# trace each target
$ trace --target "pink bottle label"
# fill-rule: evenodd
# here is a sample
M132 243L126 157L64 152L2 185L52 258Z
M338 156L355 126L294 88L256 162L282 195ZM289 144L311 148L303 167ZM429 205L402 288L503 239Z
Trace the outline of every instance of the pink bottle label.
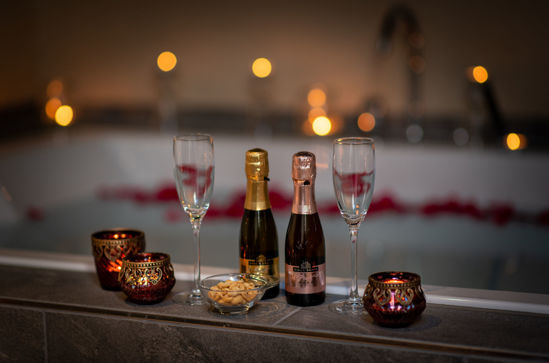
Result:
M285 264L285 288L287 292L299 294L308 294L317 293L325 291L326 285L326 279L325 264L313 265L307 262L303 262L300 266L296 266Z

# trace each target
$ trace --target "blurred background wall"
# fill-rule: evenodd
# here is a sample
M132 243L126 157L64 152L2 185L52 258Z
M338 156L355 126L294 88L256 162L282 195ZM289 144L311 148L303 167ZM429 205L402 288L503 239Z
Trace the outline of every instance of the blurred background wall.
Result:
M250 65L256 57L268 57L274 68L269 81L269 107L284 112L306 112L308 89L320 83L327 92L329 109L343 113L358 112L367 100L375 96L383 99L393 114L405 113L407 105L407 86L406 45L403 26L396 30L390 54L382 54L376 50L384 17L395 1L279 1L275 2L243 1L104 1L32 0L4 2L0 14L1 53L0 62L0 109L28 102L43 103L46 99L45 88L52 79L61 79L65 86L65 96L76 109L113 107L154 107L159 97L159 74L155 59L161 51L170 50L178 57L178 64L172 76L178 106L187 109L205 108L240 109L253 105ZM507 115L547 120L549 116L545 92L549 83L549 49L546 45L549 29L545 24L549 3L545 1L423 1L407 2L423 33L425 67L421 74L421 106L425 115L463 117L467 113L465 69L479 63L487 68L502 111Z

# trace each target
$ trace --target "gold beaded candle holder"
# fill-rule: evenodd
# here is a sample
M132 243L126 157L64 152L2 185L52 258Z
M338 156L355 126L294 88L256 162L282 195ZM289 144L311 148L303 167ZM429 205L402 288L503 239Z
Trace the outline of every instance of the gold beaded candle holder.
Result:
M406 272L379 272L371 275L363 297L364 307L372 318L380 325L395 327L409 325L422 313L426 306L426 302L421 285L421 281L420 276L414 273Z
M118 276L122 266L122 260L128 256L144 251L145 247L145 239L144 232L137 230L122 228L114 228L93 233L91 237L92 243L92 249L94 257L97 274L101 285L103 289L112 290L120 290L120 285L118 280Z
M171 290L175 284L174 270L171 264L169 255L164 253L139 253L126 258L123 262L119 277L121 288L123 292L127 295L129 300L141 304L151 304L159 302L163 300Z

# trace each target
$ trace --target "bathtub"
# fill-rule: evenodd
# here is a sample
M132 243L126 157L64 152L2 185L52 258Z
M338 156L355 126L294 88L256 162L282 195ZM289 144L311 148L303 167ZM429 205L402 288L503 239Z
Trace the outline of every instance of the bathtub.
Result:
M549 205L549 172L547 155L506 152L502 150L462 149L444 146L410 146L378 142L376 146L376 175L374 200L388 196L407 208L406 213L392 208L367 215L359 233L358 256L358 277L364 282L371 273L384 270L407 270L419 273L426 285L549 294L549 272L545 267L549 261L549 227L536 221ZM4 144L0 150L0 179L2 194L0 205L0 246L5 261L19 261L14 256L30 253L63 254L89 258L91 254L90 235L97 230L118 226L137 228L146 232L147 250L167 252L178 265L181 279L192 274L192 235L189 223L184 217L177 202L116 197L116 191L137 190L151 193L172 184L171 135L102 129L75 131L63 136L47 135L34 139ZM214 209L226 205L245 188L245 179L243 169L244 153L248 148L261 147L269 151L271 188L287 198L291 197L290 159L294 152L308 150L317 154L318 172L316 190L317 202L324 207L335 206L330 170L331 140L323 138L309 139L259 139L214 134L216 166L212 214L205 217L201 233L202 261L212 271L235 270L238 266L238 234L240 222L238 216L214 215ZM328 275L334 289L343 288L350 273L348 269L350 249L346 224L333 212L320 214L326 240ZM489 210L493 204L511 206L513 216L501 222L443 210L438 213L426 213L425 206L448 200L466 202L482 210ZM274 211L282 257L289 210L283 208Z

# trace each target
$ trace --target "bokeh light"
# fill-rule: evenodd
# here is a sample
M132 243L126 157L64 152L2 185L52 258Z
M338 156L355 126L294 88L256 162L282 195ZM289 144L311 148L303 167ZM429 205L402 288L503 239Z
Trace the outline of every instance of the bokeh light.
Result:
M312 121L311 122L320 116L326 116L326 112L323 108L319 107L313 107L315 108L311 108L308 113L308 120Z
M412 71L418 74L420 74L424 72L426 67L426 63L424 58L421 56L411 56L409 60L409 66Z
M411 143L420 143L423 138L423 133L424 135L423 129L420 125L416 124L410 124L406 129L406 134L407 140Z
M375 118L373 114L368 112L366 112L359 115L357 123L360 130L364 132L368 132L373 130L375 126Z
M487 81L488 79L488 73L486 69L482 66L475 66L472 71L473 78L476 82L481 84Z
M157 63L158 67L161 71L168 72L174 69L177 63L177 59L174 53L173 53L169 51L163 51L157 58Z
M460 146L465 146L469 141L469 132L464 128L459 127L455 129L452 134L455 145Z
M64 127L69 125L72 123L73 119L73 110L70 106L66 105L63 105L58 108L55 113L55 120L57 124Z
M329 134L332 127L332 123L331 123L330 119L325 116L319 116L313 121L312 128L315 134L320 136L324 136Z
M271 62L266 58L259 58L255 59L252 65L252 71L255 76L259 78L265 78L269 76L271 74L272 68Z
M526 148L527 144L527 139L525 135L521 134L513 133L508 133L505 139L505 143L508 149L513 151L518 150L520 150Z
M308 102L311 107L322 107L326 102L326 96L325 92L321 89L317 88L314 88L309 91L307 99L308 99Z
M45 112L48 118L52 119L53 121L55 118L55 114L58 108L62 106L62 103L59 98L55 97L49 99L46 104L45 107Z
M49 82L49 83L46 90L46 93L49 98L60 97L63 92L63 83L59 80L53 80Z

